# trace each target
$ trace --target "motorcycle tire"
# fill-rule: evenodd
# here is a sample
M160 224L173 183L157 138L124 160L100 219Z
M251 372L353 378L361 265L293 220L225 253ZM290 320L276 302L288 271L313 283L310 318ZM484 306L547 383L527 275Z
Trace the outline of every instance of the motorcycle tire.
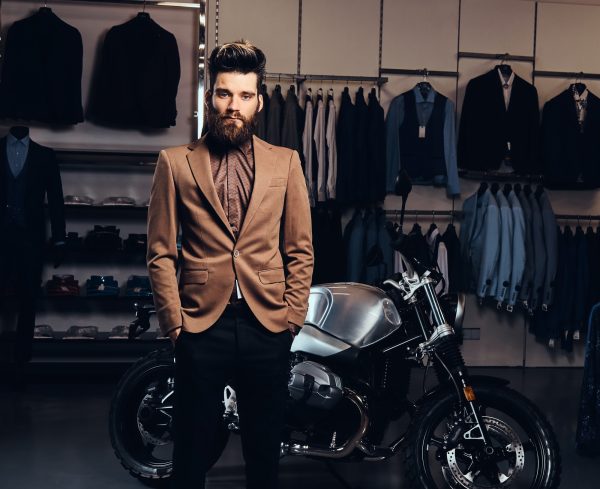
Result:
M490 462L473 448L471 440L453 450L443 449L444 437L448 433L451 439L453 429L459 429L455 414L457 403L456 392L449 391L426 402L419 408L409 430L404 451L405 473L409 487L415 489L439 489L447 487L454 489L492 489L510 487L537 489L556 489L560 484L561 463L558 443L551 426L537 407L521 394L507 387L489 386L479 386L474 390L492 441L496 441L500 455L498 460ZM460 443L464 442L465 435L461 435Z
M146 443L138 425L138 409L149 387L164 387L167 383L167 379L174 377L175 369L172 347L151 352L129 368L119 382L111 403L109 419L109 431L111 444L115 454L122 465L131 475L147 485L157 487L165 487L172 475L172 450L164 450L169 447L170 438L163 448L164 455L159 458L153 455L153 450L147 450L150 444ZM212 467L223 453L229 437L229 431L224 422L219 430L213 454L208 466Z

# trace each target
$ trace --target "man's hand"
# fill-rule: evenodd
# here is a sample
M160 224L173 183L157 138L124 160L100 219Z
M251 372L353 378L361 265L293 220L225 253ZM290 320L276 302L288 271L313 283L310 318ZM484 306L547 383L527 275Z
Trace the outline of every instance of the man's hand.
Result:
M295 336L299 333L300 329L301 328L293 323L289 322L288 323L288 328L294 337Z
M168 337L169 337L171 341L173 346L175 346L176 341L181 331L182 327L177 327L168 332Z

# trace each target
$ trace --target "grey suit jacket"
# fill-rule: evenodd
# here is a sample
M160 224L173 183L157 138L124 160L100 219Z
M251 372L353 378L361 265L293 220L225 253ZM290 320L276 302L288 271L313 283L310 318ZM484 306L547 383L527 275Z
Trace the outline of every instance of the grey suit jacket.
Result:
M489 295L494 296L496 301L500 303L504 302L508 297L508 292L511 280L513 227L511 208L503 192L500 189L494 196L497 202L500 213L500 233L497 237L500 246L499 251L499 255Z
M518 299L528 305L529 303L533 281L535 266L535 262L533 242L532 231L532 213L530 204L528 199L524 192L520 192L518 198L523 212L525 228L525 266L521 283L521 288Z
M460 235L463 260L467 267L470 279L470 289L475 291L476 295L481 298L489 295L493 278L496 268L499 252L500 219L498 206L490 191L486 190L480 198L477 193L466 199L463 205L464 218Z
M542 213L534 192L532 192L528 197L532 212L532 233L534 252L534 268L533 283L530 298L530 309L533 310L537 308L542 297L543 292L546 266L546 248L544 234L544 230Z
M558 264L557 222L547 193L543 191L538 200L542 216L546 262L544 277L542 300L543 307L546 308L553 303L556 276Z
M514 191L511 191L508 196L508 200L511 207L513 227L511 271L511 276L510 287L507 301L509 306L515 306L522 284L522 280L524 273L526 258L526 238L525 217L519 199Z

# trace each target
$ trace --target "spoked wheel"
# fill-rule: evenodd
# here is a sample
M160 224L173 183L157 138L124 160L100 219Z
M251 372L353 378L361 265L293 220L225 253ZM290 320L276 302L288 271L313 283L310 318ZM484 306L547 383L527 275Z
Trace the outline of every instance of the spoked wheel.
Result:
M175 367L171 348L153 352L139 361L129 369L119 383L111 404L109 423L110 439L117 458L130 474L148 485L161 485L170 478L172 471L172 444L171 431L173 411L173 396ZM213 457L208 466L213 465L222 453L228 440L229 433L224 424L219 434Z
M559 449L552 429L539 410L526 398L514 391L505 387L481 387L475 389L480 414L487 429L491 444L485 445L468 407L458 407L455 392L431 400L422 406L412 424L405 451L406 472L411 487L433 489L449 487L453 489L503 489L508 487L522 489L555 489L560 483L560 460Z

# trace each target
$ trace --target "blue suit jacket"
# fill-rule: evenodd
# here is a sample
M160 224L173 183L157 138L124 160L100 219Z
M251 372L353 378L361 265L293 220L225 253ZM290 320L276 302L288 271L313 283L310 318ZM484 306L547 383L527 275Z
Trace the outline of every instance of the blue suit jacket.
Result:
M512 265L512 252L513 230L512 211L507 199L500 189L494 196L498 205L500 214L499 257L494 275L492 279L491 289L487 294L494 296L496 301L500 303L504 302L508 297L508 291L510 286Z
M526 229L524 213L520 201L514 191L511 191L508 196L508 200L511 207L513 227L512 255L511 264L512 265L510 287L507 301L510 306L515 306L520 291L522 287L522 279L524 274L526 259Z

